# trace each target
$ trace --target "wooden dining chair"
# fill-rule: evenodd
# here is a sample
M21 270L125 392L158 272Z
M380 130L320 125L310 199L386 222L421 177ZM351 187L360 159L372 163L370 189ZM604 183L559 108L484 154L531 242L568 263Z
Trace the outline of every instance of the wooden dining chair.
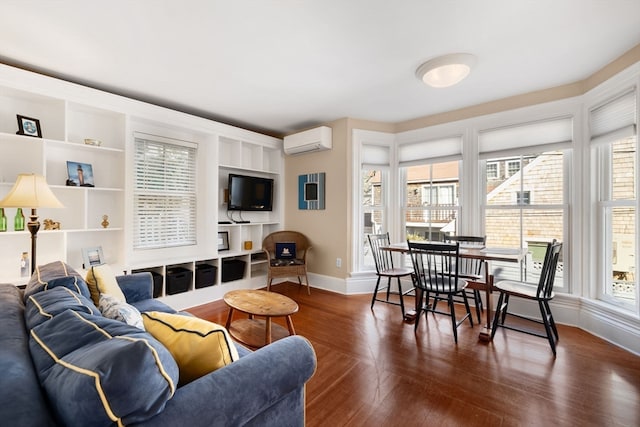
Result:
M500 292L493 323L491 336L492 340L498 327L517 331L544 338L548 340L555 357L556 354L556 343L559 337L555 322L548 302L553 299L554 295L553 289L556 270L562 249L562 244L554 239L547 247L538 284L518 281L504 280L494 283L494 290ZM520 298L537 302L539 307L541 319L534 318L508 312L509 302L512 297ZM514 324L505 324L507 315L538 324L544 325L544 333Z
M431 242L425 243L407 241L414 269L414 278L417 294L416 315L414 331L417 331L421 313L431 312L451 316L454 339L457 345L457 328L468 318L471 326L473 326L473 321L466 293L467 281L460 278L458 269L460 264L459 251L459 243L452 244L448 243L435 243ZM449 308L448 312L437 311L436 305L428 305L430 294L436 298L446 300ZM459 320L456 319L454 299L456 295L461 297L467 313ZM426 302L422 301L426 298Z
M383 234L374 234L368 235L368 238L376 269L377 279L371 303L372 310L376 301L400 306L403 318L405 317L404 296L414 291L413 285L410 289L403 291L402 289L401 278L411 276L413 272L411 268L395 267L393 261L392 252L382 249L390 245L390 241L388 232ZM390 299L391 293L391 283L392 279L396 279L398 288L397 293L399 302ZM386 290L386 296L384 299L378 298L378 292ZM380 288L381 278L387 278L387 283L385 287Z
M480 281L484 280L484 273L483 271L485 264L483 260L475 258L460 258L459 274L461 278L473 281ZM445 243L453 243L457 242L471 247L484 248L486 243L486 236L455 235L445 235L443 239ZM479 324L482 322L481 314L484 310L483 303L479 289L466 289L467 296L473 298Z

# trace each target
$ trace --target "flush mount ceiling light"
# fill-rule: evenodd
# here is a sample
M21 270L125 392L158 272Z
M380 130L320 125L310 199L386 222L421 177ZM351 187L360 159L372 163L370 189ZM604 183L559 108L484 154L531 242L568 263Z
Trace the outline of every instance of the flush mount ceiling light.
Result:
M464 53L455 53L446 55L429 60L418 67L416 71L416 76L426 84L433 87L440 88L452 86L463 80L470 72L477 59L474 55Z

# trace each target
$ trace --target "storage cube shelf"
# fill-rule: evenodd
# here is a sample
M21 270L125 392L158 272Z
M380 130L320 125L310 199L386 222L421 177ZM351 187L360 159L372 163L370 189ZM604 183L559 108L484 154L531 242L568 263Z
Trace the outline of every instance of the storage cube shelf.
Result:
M154 296L169 299L169 303L179 309L221 298L224 292L236 288L259 287L266 285L266 267L254 256L261 253L262 239L271 232L280 229L283 185L280 178L283 167L282 140L115 95L83 87L0 64L0 164L0 199L9 193L19 173L34 173L44 175L53 192L65 207L61 209L38 209L39 220L50 219L60 222L61 230L44 230L43 224L38 234L37 263L41 265L53 261L62 260L81 271L83 267L82 248L101 246L105 260L117 272L152 271L154 278ZM203 201L198 210L198 242L196 246L137 251L132 248L134 137L136 131L197 144L197 175L199 200ZM216 225L219 220L228 220L224 197L229 172L274 178L274 209L270 212L241 212L247 224ZM0 232L0 282L24 284L29 279L20 276L20 259L22 252L30 252L30 234L25 231L13 232L14 208L6 208L9 231ZM67 161L92 164L94 187L67 186ZM43 138L18 135L17 114L39 120ZM229 232L229 251L217 251L217 231ZM235 273L229 279L231 264L245 264L241 274ZM186 271L177 283L173 278L176 266ZM85 139L99 140L101 145L85 145ZM102 227L103 215L108 216L108 227ZM244 250L245 241L252 241L252 249Z

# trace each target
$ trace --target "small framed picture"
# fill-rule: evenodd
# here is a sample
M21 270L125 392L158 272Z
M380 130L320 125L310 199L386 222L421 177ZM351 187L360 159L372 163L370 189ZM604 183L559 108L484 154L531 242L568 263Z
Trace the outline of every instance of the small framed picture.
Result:
M67 161L67 168L68 178L66 184L68 186L73 186L94 187L94 178L93 174L92 165L87 163L82 163L70 161Z
M225 231L221 232L218 232L218 251L222 251L229 250L229 233Z
M20 135L30 136L40 138L42 138L42 134L39 119L31 118L17 114L17 118L19 129L16 133Z
M86 269L89 269L90 267L104 264L104 259L103 252L101 246L98 247L82 248L82 252L84 265L82 266Z

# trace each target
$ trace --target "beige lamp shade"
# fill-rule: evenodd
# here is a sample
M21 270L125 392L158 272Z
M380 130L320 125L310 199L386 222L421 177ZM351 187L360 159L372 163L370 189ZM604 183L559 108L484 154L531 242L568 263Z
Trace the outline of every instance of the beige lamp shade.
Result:
M49 187L45 179L42 175L32 174L19 174L13 188L11 189L9 193L4 199L0 201L0 207L43 208L64 208L63 204L57 199Z

